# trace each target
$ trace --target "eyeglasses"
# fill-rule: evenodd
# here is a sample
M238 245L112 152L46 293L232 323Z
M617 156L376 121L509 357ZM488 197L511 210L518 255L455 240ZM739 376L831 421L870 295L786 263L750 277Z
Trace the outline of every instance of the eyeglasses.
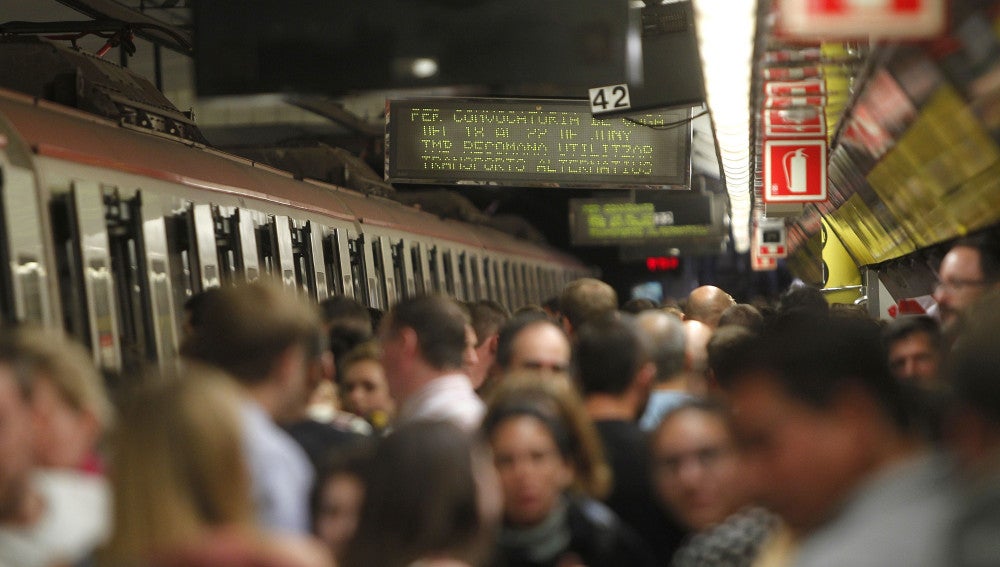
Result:
M955 293L960 292L970 287L978 287L986 285L988 283L984 280L953 279L939 282L935 287L936 291L941 292Z
M724 457L730 454L730 448L722 446L715 446L711 447L704 447L700 449L689 453L673 455L665 455L654 459L654 465L659 472L671 476L677 476L686 462L692 461L698 464L702 468L707 469L711 468Z

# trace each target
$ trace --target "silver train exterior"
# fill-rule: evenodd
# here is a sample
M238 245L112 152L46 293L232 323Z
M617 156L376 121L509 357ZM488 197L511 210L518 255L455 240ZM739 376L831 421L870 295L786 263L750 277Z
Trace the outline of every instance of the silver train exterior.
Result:
M446 220L396 202L313 181L296 180L290 174L186 140L116 122L0 88L0 262L0 310L4 324L33 324L63 328L90 347L99 366L112 371L144 364L170 365L176 356L183 304L190 295L224 283L272 277L318 301L335 294L350 296L371 307L385 309L404 297L425 292L442 292L461 300L493 299L513 309L551 297L568 281L591 273L582 263L565 254L485 227Z

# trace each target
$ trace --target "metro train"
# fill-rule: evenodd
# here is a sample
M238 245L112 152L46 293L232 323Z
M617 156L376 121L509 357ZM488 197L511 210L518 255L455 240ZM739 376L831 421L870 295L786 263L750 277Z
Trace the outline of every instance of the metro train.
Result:
M386 309L401 298L424 292L442 292L462 300L492 299L513 308L552 296L567 282L590 272L581 262L561 252L486 227L447 220L391 200L295 177L272 167L224 153L166 131L152 131L9 90L0 90L0 275L0 310L5 325L25 323L64 328L91 348L98 364L108 370L127 370L143 364L170 364L176 355L183 305L191 295L222 284L271 277L317 301L334 294L350 296L373 308Z

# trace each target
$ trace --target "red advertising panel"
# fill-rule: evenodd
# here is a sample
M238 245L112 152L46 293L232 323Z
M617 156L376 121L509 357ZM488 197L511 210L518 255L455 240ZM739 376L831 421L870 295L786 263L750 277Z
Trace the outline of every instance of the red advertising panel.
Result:
M945 0L779 0L776 31L781 36L798 39L865 39L869 37L884 38L930 38L943 32L945 21Z
M763 145L764 157L764 188L763 199L765 203L783 203L825 201L827 197L827 143L825 139L781 140L766 140Z

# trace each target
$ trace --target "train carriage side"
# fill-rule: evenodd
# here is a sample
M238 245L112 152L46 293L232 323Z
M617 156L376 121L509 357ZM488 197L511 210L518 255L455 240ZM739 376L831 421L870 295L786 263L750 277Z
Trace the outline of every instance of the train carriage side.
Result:
M182 323L181 306L191 295L226 282L254 279L269 275L319 301L331 294L350 295L375 308L386 309L400 298L424 291L440 291L461 299L498 298L513 308L538 293L510 297L497 292L501 284L513 289L526 283L516 243L497 257L470 226L446 221L388 200L370 197L317 182L302 182L281 171L187 142L135 131L106 120L7 91L0 91L3 183L0 193L0 217L8 245L3 248L5 271L0 303L6 323L24 322L63 327L89 345L99 365L113 370L148 363L170 364L174 360ZM495 267L501 263L519 265L499 284Z

